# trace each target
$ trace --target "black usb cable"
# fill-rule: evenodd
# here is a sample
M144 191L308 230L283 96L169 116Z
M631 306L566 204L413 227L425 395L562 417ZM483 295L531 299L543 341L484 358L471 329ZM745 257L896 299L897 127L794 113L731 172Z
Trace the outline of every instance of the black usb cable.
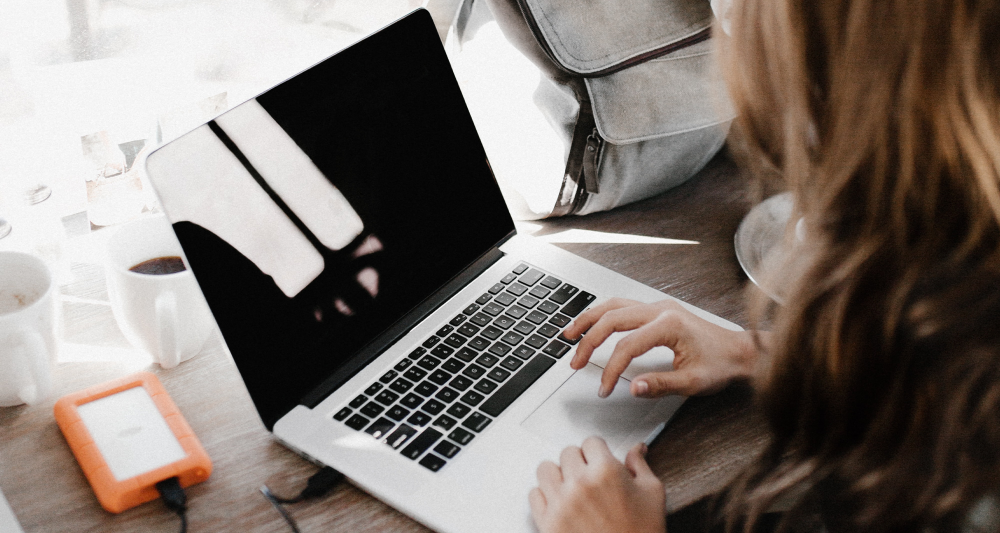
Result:
M180 533L186 533L187 528L186 509L186 495L183 489L180 485L178 477L172 477L159 482L155 485L166 507L177 514L181 521L181 526Z
M259 490L281 515L286 521L294 533L300 533L297 524L284 507L284 505L297 503L307 499L323 496L344 479L344 474L328 466L322 468L308 479L307 485L298 496L291 498L282 498L274 495L266 485L262 485Z

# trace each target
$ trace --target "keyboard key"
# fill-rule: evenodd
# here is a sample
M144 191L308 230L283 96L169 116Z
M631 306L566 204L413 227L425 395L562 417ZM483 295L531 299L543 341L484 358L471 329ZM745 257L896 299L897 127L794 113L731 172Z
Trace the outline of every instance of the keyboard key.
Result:
M567 283L562 286L548 298L555 303L562 304L566 302L579 291L579 289Z
M395 422L383 417L378 419L367 428L366 427L365 432L373 436L374 438L379 439L387 434L395 426Z
M527 295L518 300L518 305L528 309L532 308L539 303L539 299L529 295Z
M499 358L489 354L484 354L477 358L476 362L486 368L490 368L498 362L499 362Z
M383 385L380 383L373 383L364 391L367 396L372 396L382 389Z
M502 342L497 342L490 347L489 352L496 355L496 356L501 357L509 353L512 348L508 345Z
M468 317L467 316L463 314L459 314L454 317L449 323L450 324L457 327L461 325Z
M541 336L537 334L533 334L525 341L525 345L526 344L536 349L540 349L548 342L546 338Z
M421 408L423 411L431 415L436 415L444 409L445 406L446 405L435 399L428 399Z
M457 331L462 335L470 338L475 336L479 332L481 328L469 323L466 323L459 327Z
M438 366L442 362L438 359L430 355L427 355L417 362L417 365L427 370L432 370Z
M350 402L349 406L356 409L365 403L369 399L363 395L359 395Z
M475 412L461 423L462 426L471 429L477 433L481 432L492 420L481 413Z
M466 365L459 360L453 358L448 360L442 365L442 369L453 374L458 372Z
M486 339L482 337L477 336L469 342L468 346L476 350L480 351L484 350L489 346L490 342Z
M434 397L445 403L450 403L459 397L459 393L456 391L448 387L443 387Z
M501 362L501 366L511 371L515 371L523 365L523 361L520 359L513 356L509 356Z
M481 333L482 336L490 340L495 340L500 337L504 332L500 329L491 325L483 329Z
M566 315L571 317L575 317L594 301L596 297L585 291L579 294L563 307L561 312Z
M413 361L409 359L402 359L394 366L394 370L401 372L405 370L411 365Z
M521 276L519 280L520 282L530 286L535 284L545 276L545 274L538 270L532 269L522 276Z
M399 421L401 420L410 414L410 411L399 405L395 405L386 412L386 416L394 420Z
M468 348L469 347L464 347L456 353L455 357L465 362L468 362L474 359L478 354L474 351Z
M506 314L516 319L523 317L524 315L528 313L528 310L518 305L513 305L506 310Z
M552 276L548 276L541 281L541 285L550 289L555 289L561 285L562 281Z
M456 420L446 415L442 415L436 419L433 425L440 427L446 430L450 430L457 422Z
M444 385L451 379L452 375L440 369L433 372L427 379L432 382L438 385Z
M417 433L416 429L411 427L406 424L401 424L397 429L386 438L386 443L390 445L394 449L398 449L408 440Z
M474 303L468 306L462 311L463 315L470 316L475 313L479 310L480 306ZM487 295L487 301L489 298Z
M486 370L482 367L475 364L471 364L462 371L462 374L474 380L478 379L486 374Z
M492 318L490 315L483 313L478 313L470 318L470 322L477 325L481 327L487 325L491 322Z
M386 406L388 406L395 402L399 397L399 395L393 392L386 390L379 393L375 398L376 401Z
M438 457L433 454L428 454L418 462L419 464L427 468L433 472L437 472L446 464L445 460Z
M507 285L511 283L517 279L517 274L511 273L505 276L501 281L501 283Z
M401 454L410 459L415 460L421 455L443 436L441 432L428 428L419 435L402 450Z
M551 295L551 290L541 286L535 286L528 294L540 300L545 299L550 293Z
M466 342L467 338L461 335L457 334L452 334L445 339L445 344L453 348L458 348L462 346Z
M473 383L470 379L464 376L459 375L454 378L449 384L449 386L459 391L463 391L469 388Z
M491 287L488 291L490 294L494 295L502 291L504 287L501 283L497 283Z
M475 391L467 391L460 399L461 401L472 406L477 405L482 402L485 397L477 392Z
M521 358L521 359L526 360L530 359L536 352L530 348L526 346L520 346L514 351L514 355Z
M382 406L374 402L369 402L359 411L363 414L371 418L377 416L383 412L385 408Z
M449 459L454 457L461 449L460 447L448 441L444 440L434 447L433 451Z
M513 271L514 273L519 275L526 271L528 268L528 266L522 263L517 266Z
M516 373L487 400L479 408L482 412L495 418L512 403L551 366L555 364L555 360L549 357L539 356L530 360L521 370Z
M420 368L414 367L407 370L403 375L403 377L415 382L419 381L428 374L427 372Z
M422 427L428 424L433 418L429 415L419 411L414 413L407 419L407 423L411 424L415 426Z
M386 372L383 376L379 378L379 381L386 384L390 383L394 379L395 379L398 374L396 371L391 370Z
M355 414L348 419L345 423L348 427L359 431L369 424L369 419L359 414Z
M440 342L440 338L436 336L431 336L422 343L422 347L429 349L431 348L439 342Z
M446 324L439 329L436 333L436 336L443 338L447 337L453 330L454 332L454 327L449 324Z
M413 393L408 393L400 402L400 404L409 409L415 409L421 405L424 401L424 398L418 395Z
M459 402L452 405L446 412L457 419L461 419L471 411L470 407L464 404Z
M491 370L486 376L498 382L502 382L510 377L511 373L503 368L498 367Z
M520 283L515 283L507 287L506 292L513 294L515 296L520 296L529 290L527 286Z
M503 311L503 307L493 303L490 303L483 307L483 311L487 314L494 317L498 315Z
M509 332L503 336L501 340L510 345L515 346L523 340L524 336L518 333L514 332Z
M477 383L474 388L484 394L489 394L496 389L500 386L496 382L489 379L484 378Z
M503 306L507 306L511 304L516 301L517 297L507 292L505 292L496 296L493 301Z
M462 445L466 445L474 438L474 434L471 433L461 428L457 428L450 434L449 434L448 438Z
M435 393L438 389L438 387L431 383L426 381L423 381L418 384L414 390L417 393L425 397L427 397Z
M482 305L490 301L492 295L488 293L486 293L477 298L476 303L476 304L481 305Z
M348 407L344 407L333 416L333 419L337 421L342 421L346 419L352 412L351 408Z
M410 353L407 357L413 360L419 359L423 355L426 353L426 349L422 347L418 347Z
M525 321L522 321L515 326L514 330L525 335L530 335L534 330L536 327L529 322Z
M553 340L542 352L546 354L556 358L561 358L564 354L570 350L570 346L558 340Z
M546 300L540 304L537 308L538 311L541 311L547 314L551 314L558 310L559 308L558 304L548 300Z
M559 340L567 344L572 346L577 344L583 337L583 334L575 339L567 339L565 336L565 332L564 332L557 337L555 337Z
M544 314L536 310L530 312L526 317L526 319L536 325L540 325L546 321L548 317Z
M570 323L571 319L563 314L556 314L549 319L549 323L561 328L565 326Z
M451 347L444 344L440 344L432 350L431 349L431 354L441 359L445 359L454 353L455 349Z
M388 387L401 394L408 392L413 386L413 383L403 378L399 378Z
M544 324L538 328L537 333L546 337L550 338L554 336L560 332L559 328L551 324Z
M504 330L508 329L513 326L516 321L512 318L506 315L501 315L494 320L493 325Z

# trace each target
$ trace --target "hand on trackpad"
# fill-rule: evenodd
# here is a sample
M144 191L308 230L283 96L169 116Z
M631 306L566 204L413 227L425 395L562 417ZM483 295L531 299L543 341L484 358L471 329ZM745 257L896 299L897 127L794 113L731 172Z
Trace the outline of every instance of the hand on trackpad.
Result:
M628 381L619 377L619 384L608 398L602 399L597 396L602 369L596 365L588 364L569 378L521 424L524 428L561 448L572 445L579 445L587 436L597 435L604 438L614 455L622 460L630 447L643 440L661 423L669 419L683 401L683 397L673 396L657 399L636 398L630 395Z

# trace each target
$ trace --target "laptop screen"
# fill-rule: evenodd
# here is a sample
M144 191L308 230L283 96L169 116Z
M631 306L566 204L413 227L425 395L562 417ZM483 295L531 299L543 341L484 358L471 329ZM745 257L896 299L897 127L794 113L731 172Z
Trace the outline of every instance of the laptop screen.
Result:
M149 156L146 169L263 421L269 427L323 381L352 362L369 343L511 233L514 226L488 164L486 156L430 16L422 9L398 22L164 146Z

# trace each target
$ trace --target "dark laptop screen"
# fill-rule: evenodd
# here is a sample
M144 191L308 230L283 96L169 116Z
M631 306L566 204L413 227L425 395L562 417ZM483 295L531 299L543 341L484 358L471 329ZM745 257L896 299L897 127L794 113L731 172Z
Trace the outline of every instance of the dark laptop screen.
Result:
M262 419L269 428L302 397L350 361L367 344L513 231L513 224L487 162L485 154L428 12L421 10L153 152L146 167Z

